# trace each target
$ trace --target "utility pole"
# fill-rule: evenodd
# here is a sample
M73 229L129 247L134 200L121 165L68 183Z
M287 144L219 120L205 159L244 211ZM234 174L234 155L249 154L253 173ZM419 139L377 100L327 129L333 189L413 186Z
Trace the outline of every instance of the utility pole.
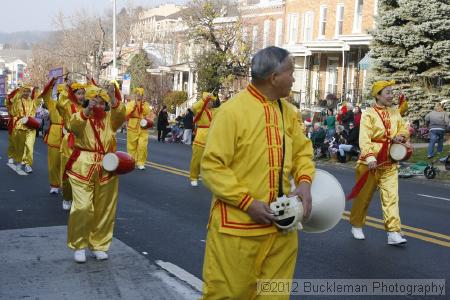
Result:
M117 75L116 58L116 0L112 0L113 4L113 66L112 75L113 79L116 79Z

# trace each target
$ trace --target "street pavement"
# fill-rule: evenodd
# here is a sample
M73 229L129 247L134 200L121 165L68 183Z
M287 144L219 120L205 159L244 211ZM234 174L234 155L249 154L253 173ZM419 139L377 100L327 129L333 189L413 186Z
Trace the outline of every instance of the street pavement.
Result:
M201 285L202 265L211 195L201 183L199 187L190 187L188 174L191 151L189 146L181 144L159 143L152 139L149 144L149 160L146 170L133 172L120 177L120 192L114 241L108 266L117 263L122 270L134 267L121 262L121 245L131 251L138 263L147 262L148 273L165 271L182 292L180 298L195 298ZM333 230L320 234L308 234L300 232L300 247L295 278L304 279L450 279L450 184L418 178L400 179L400 209L404 233L408 241L407 247L388 246L382 224L380 202L376 194L370 206L367 224L365 228L366 240L358 241L351 237L348 217L351 203L347 203L343 219ZM74 276L81 276L92 271L90 261L84 266L73 265L71 252L67 250L62 235L69 215L61 210L61 198L48 195L46 147L39 138L36 143L34 173L22 177L6 166L7 132L0 130L0 244L8 243L11 229L41 230L51 236L55 227L60 239L58 261L67 265L65 272L74 272ZM14 299L14 290L17 289L17 298L27 293L33 299L36 284L34 275L28 280L28 284L10 285L11 277L21 280L25 271L12 268L10 264L6 272L0 269L0 299ZM330 172L341 182L345 192L349 192L354 183L354 171L342 165L317 165ZM46 285L56 286L59 281L53 281L47 272L40 272ZM120 150L126 150L126 136L118 133L118 145ZM30 262L16 265L20 268L32 269L36 265ZM43 243L40 256L51 255L52 251L47 252ZM164 279L158 279L163 289L170 284ZM384 299L380 296L363 296L360 299ZM101 263L94 262L93 269L102 271ZM142 299L159 299L148 292ZM18 236L17 248L27 244ZM0 247L1 253L15 249L10 247ZM445 299L446 297L429 296L425 299ZM8 287L8 297L2 295L3 288ZM422 297L405 296L404 299L422 299ZM111 298L98 293L97 299ZM76 299L68 294L60 299ZM152 274L148 281L160 278ZM313 299L313 296L302 296L301 299ZM49 243L48 247L56 247L54 243ZM95 288L84 285L79 288ZM290 299L299 299L297 295ZM359 299L355 295L350 299ZM450 292L447 286L446 295ZM336 299L347 299L343 296Z

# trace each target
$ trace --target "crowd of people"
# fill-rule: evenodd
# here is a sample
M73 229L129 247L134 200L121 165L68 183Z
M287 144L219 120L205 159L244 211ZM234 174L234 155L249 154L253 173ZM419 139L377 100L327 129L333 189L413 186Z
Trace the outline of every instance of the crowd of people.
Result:
M334 158L338 161L344 163L353 157L358 157L360 152L359 147L359 130L361 117L362 113L360 107L357 106L353 109L350 103L343 103L338 114L332 108L327 108L326 115L322 118L322 122L317 121L312 124L307 119L305 122L306 131L313 144L314 152L316 158L322 158L326 157L330 158Z

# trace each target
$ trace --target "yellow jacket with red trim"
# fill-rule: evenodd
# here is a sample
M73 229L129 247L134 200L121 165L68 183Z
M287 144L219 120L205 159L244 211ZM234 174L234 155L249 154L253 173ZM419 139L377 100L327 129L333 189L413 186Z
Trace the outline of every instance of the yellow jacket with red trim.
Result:
M138 101L131 101L126 104L126 114L128 121L127 129L131 131L138 132L140 132L141 128L140 124L140 120L145 118L146 119L151 119L153 122L153 118L149 104L146 102L139 103Z
M399 110L396 108L389 108L376 106L366 110L362 115L360 124L359 145L361 152L358 163L366 164L372 161L376 161L377 156L382 147L382 143L379 142L387 139L392 140L396 135L401 135L407 138L410 136L404 120L401 116ZM383 119L388 128L388 132L387 134L383 121Z
M34 130L29 128L22 123L20 119L24 117L35 117L37 109L41 103L41 99L37 97L33 98L29 97L30 98L26 99L19 97L12 101L11 111L11 115L17 120L15 123L15 130L23 130L27 131Z
M215 112L215 109L207 109L207 101L213 101L211 100L201 99L193 104L192 108L191 108L195 116L194 121L195 119L196 131L195 138L193 144L201 147L205 147L206 141L208 134L209 128Z
M279 176L281 167L283 132L285 132L285 155L283 173L283 191L287 194L290 189L289 175L293 177L297 184L301 181L311 182L315 172L315 167L313 161L313 151L311 141L305 137L300 125L298 112L287 102L282 99L283 118L277 102L267 99L251 85L247 89L242 91L231 100L222 105L215 116L211 126L201 164L201 172L203 180L213 194L213 199L210 218L216 218L220 224L220 231L224 233L241 236L256 236L276 232L277 228L273 224L267 225L255 224L246 211L255 198L268 204L277 199Z
M105 171L102 167L102 161L104 154L110 152L114 152L116 145L115 134L125 120L125 106L119 102L117 106L111 108L102 122L102 127L96 126L93 118L88 118L84 115L83 110L74 114L71 116L70 125L72 131L75 136L75 149L82 150L79 156L73 164L71 170L67 171L68 176L76 180L87 183L91 181L94 172L99 172L100 184L106 184L114 174ZM101 142L100 144L96 138L95 131L97 131ZM102 146L106 153L101 153Z

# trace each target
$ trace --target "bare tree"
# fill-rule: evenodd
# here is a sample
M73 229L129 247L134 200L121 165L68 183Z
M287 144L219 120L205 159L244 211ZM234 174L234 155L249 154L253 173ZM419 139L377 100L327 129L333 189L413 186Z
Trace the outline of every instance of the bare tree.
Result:
M246 77L248 74L249 63L251 52L251 47L247 41L243 38L243 24L238 11L236 2L228 0L193 0L187 4L184 16L188 29L188 36L191 42L197 45L201 45L201 49L194 54L194 60L198 74L198 89L218 92L221 88L231 85L238 77Z

